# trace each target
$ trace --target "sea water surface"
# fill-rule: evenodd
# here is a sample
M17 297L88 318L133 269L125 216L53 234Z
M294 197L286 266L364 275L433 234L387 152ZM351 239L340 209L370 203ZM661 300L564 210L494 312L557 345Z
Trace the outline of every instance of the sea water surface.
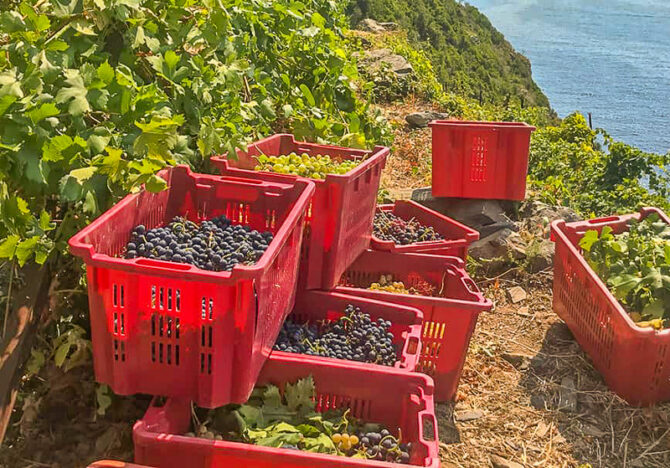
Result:
M530 59L535 80L548 97L553 108L563 117L576 110L592 114L594 126L604 128L615 138L648 151L663 153L670 151L670 0L467 0L485 14L496 28L503 33L516 49Z

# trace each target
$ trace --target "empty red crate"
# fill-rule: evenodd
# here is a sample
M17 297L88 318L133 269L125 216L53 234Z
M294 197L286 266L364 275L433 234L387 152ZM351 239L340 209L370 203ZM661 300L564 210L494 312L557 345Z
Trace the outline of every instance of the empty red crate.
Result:
M435 382L435 397L437 401L448 401L455 397L471 336L474 331L479 313L492 307L492 303L486 299L464 269L464 263L460 258L417 254L401 254L368 250L361 255L342 277L346 286L337 286L336 291L415 307L423 312L422 352L418 370L432 376ZM437 289L439 297L433 297L397 294L383 291L366 289L371 283L380 281L381 275L390 275L394 281L401 281L408 287L416 285L419 280L425 281Z
M212 157L212 163L225 175L283 181L296 180L297 176L257 172L253 170L257 163L255 157L260 155L277 156L291 153L317 155L326 155L344 160L358 160L362 161L356 168L343 175L328 174L324 180L310 179L316 184L316 190L308 216L307 239L303 246L303 261L301 267L301 285L308 289L329 289L336 285L341 275L360 253L369 247L375 206L381 176L389 151L387 147L377 146L371 151L295 141L294 136L289 134L278 134L249 145L247 152L238 151L236 160L219 157Z
M406 245L396 244L392 241L382 240L372 234L371 249L401 253L419 253L436 255L455 256L466 260L468 247L473 242L479 239L479 232L442 214L427 208L413 201L406 201L400 200L392 204L378 206L377 211L385 213L391 213L406 221L414 219L425 226L434 228L435 232L443 236L442 240L418 242Z
M402 435L402 440L413 444L410 463L415 466L436 468L440 466L437 443L437 426L434 412L432 380L421 374L402 373L394 370L356 369L336 362L325 365L321 363L303 361L292 356L272 357L266 362L257 385L275 384L282 389L286 383L291 383L310 375L315 379L317 411L349 407L353 415L366 421L384 424L394 436ZM178 435L190 431L191 407L188 402L169 399L163 407L151 406L142 420L136 423L133 429L136 462L155 465L164 468L226 468L230 467L265 468L407 467L407 465L287 449L259 446L235 442L208 440Z
M71 251L86 262L92 339L96 380L108 385L118 394L144 393L193 399L203 406L212 407L247 399L261 368L273 345L282 323L293 307L304 218L315 186L309 181L296 181L291 185L275 185L259 181L230 180L217 176L194 174L186 167L180 166L161 173L168 183L168 189L159 193L140 192L126 197L70 240ZM143 224L149 229L167 224L177 215L198 222L225 214L236 224L245 224L261 231L273 231L274 238L268 249L257 263L251 266L237 265L229 272L205 271L191 265L142 258L128 259L120 257L135 225Z
M636 215L616 216L571 223L557 221L552 224L552 237L556 243L554 266L553 309L566 323L579 343L592 360L595 368L600 372L610 389L633 405L647 405L670 400L670 366L668 360L668 350L670 346L670 329L658 330L638 327L611 293L606 285L591 268L583 257L579 242L588 229L600 231L607 225L616 233L626 232L630 219L642 219L653 213L658 213L666 223L670 224L670 218L657 208L644 208Z
M530 137L535 128L524 123L510 122L481 122L448 120L446 121L434 121L429 124L432 128L432 195L439 197L523 200L525 196Z
M297 294L295 310L288 316L298 323L315 323L321 321L335 321L344 315L344 311L348 304L360 307L362 312L369 314L374 321L381 317L392 322L391 332L394 336L394 344L397 348L399 359L394 368L411 372L417 367L421 347L420 342L423 318L422 312L415 308L359 297L332 292L318 291L305 291ZM333 362L344 362L352 367L371 368L381 367L375 364L352 361L344 361L331 358L301 354L283 352L274 350L271 355L282 356L295 356L303 360L328 363Z

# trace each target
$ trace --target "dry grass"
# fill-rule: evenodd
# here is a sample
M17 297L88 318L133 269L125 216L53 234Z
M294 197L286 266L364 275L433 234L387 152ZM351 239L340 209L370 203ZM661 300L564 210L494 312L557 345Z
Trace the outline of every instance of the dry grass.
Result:
M431 182L431 128L417 129L411 129L404 119L407 114L420 111L431 110L430 105L414 98L408 98L405 102L386 106L383 109L385 115L395 128L394 144L381 180L381 189L388 189L393 199L404 198L409 198L412 189L429 186Z
M483 410L484 417L470 422L454 422L452 405L438 405L441 435L441 456L445 467L491 467L490 456L496 455L528 467L572 467L589 464L594 468L629 467L670 467L670 427L668 423L670 404L651 408L632 408L609 391L562 321L552 312L550 272L521 279L495 281L489 282L487 293L495 302L494 310L481 316L472 341L461 384L456 412L465 408ZM528 299L516 305L509 304L505 290L520 283L528 292ZM576 400L576 408L570 409L560 397L570 393ZM575 385L574 393L561 386L569 384L570 378Z

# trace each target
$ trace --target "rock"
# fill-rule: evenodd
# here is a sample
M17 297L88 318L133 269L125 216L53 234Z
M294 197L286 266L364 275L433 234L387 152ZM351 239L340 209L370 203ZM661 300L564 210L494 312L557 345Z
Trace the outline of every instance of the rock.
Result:
M550 430L550 426L543 421L540 421L537 426L536 429L535 433L539 438L543 438L549 431Z
M561 386L559 392L559 396L558 409L562 411L575 413L577 410L577 396L575 383L572 377L566 376L561 381Z
M522 207L520 211L523 218L545 218L550 222L561 219L565 220L567 222L579 221L581 218L575 211L570 208L562 206L553 206L536 200L525 203Z
M533 356L527 354L521 353L515 353L507 352L502 354L502 358L511 364L515 367L521 369L527 369Z
M431 187L425 187L423 188L415 189L412 195L412 200L420 203L428 207L453 218L460 222L465 224L478 230L482 227L496 223L510 223L511 221L506 214L512 205L508 202L496 200L463 199L451 198L439 198L433 197Z
M497 222L478 227L477 229L480 234L480 238L483 238L495 233L504 229L509 229L517 233L519 229L516 223L509 221L507 222Z
M378 24L382 26L385 30L390 31L397 30L399 26L398 25L397 23L393 22L379 22Z
M459 411L455 412L455 420L459 422L466 422L475 420L479 419L484 416L483 412L479 410L466 410L464 411Z
M540 242L533 245L526 250L528 261L528 269L529 273L536 273L551 267L552 266L555 252L555 243L547 239L541 239Z
M502 257L506 258L510 257L517 260L524 259L526 254L523 239L516 233L510 229L504 229L472 243L469 249L469 255L476 259L489 259Z
M490 455L489 458L493 468L524 468L523 465L513 461L507 460L503 458L496 455Z
M547 399L545 395L541 394L535 394L531 396L530 401L531 406L538 410L546 410L547 408Z
M424 111L422 112L416 112L409 114L405 117L406 122L411 126L415 128L423 128L427 127L430 122L434 120L440 120L447 119L450 114L431 111Z
M516 312L516 314L525 317L533 317L533 313L532 315L529 311L529 308L526 306L522 306L524 307L520 307Z
M515 286L508 289L507 293L512 303L515 304L527 299L527 294L525 290L519 286Z
M402 56L394 53L389 49L373 49L364 53L361 64L372 72L378 71L385 65L389 67L391 71L400 77L404 77L410 74L414 71L412 65Z
M375 20L370 18L367 18L360 21L358 25L359 30L377 33L386 32L386 27Z

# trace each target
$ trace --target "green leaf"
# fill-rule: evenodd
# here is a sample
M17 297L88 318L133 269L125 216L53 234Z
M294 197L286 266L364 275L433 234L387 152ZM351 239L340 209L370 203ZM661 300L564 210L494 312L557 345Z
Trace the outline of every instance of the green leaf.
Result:
M39 236L34 236L25 240L24 240L19 243L16 249L16 258L21 268L27 261L35 252L40 238Z
M176 54L173 50L168 50L164 55L164 62L170 71L175 71L176 67L180 60L180 56Z
M40 229L44 232L52 231L55 227L53 223L51 221L51 217L48 212L42 210L40 214L39 221L39 225Z
M303 444L306 451L310 452L325 453L338 453L335 445L331 438L326 433L321 433L315 437L310 437L303 440Z
M664 311L665 309L664 305L664 301L656 299L657 300L653 300L644 307L642 314L645 317L650 317L653 319L663 318Z
M97 171L97 167L90 166L86 167L77 169L70 171L69 176L77 180L81 184L92 177Z
M0 98L0 116L2 116L9 108L13 103L17 101L18 97L14 95L5 95L1 97Z
M599 237L598 231L594 230L587 231L579 242L579 246L586 251L590 251L594 243L598 241Z
M286 384L285 395L284 394L288 407L293 411L298 411L299 409L314 410L315 406L314 400L315 392L315 385L312 375L299 380L294 384Z
M63 152L72 146L74 142L70 136L66 135L56 135L45 143L42 149L42 156L44 161L51 162L57 162L63 160L64 158Z
M148 191L153 193L160 192L166 189L168 185L166 181L157 175L153 175L145 182L145 186Z
M96 390L96 399L98 407L97 412L98 415L104 416L108 408L111 406L112 402L108 386L103 384L99 384Z
M310 105L310 106L314 107L316 104L315 98L310 90L305 84L302 84L298 87L301 89L302 93L307 100Z
M107 85L113 81L115 76L115 72L113 68L109 65L108 61L103 62L98 68L96 72L97 76L101 81Z
M314 25L320 28L321 28L325 27L326 21L324 17L320 14L318 12L314 12L311 17L311 20Z
M35 124L41 121L46 118L58 115L60 114L60 112L54 103L44 103L38 107L26 112L26 113L33 123Z
M79 71L70 69L64 72L66 78L65 82L69 85L60 89L56 96L56 102L61 103L69 102L68 110L71 115L76 116L82 115L84 113L90 111L90 106L87 99L87 88L85 87L83 79Z
M11 260L15 256L16 248L20 240L20 236L14 234L5 238L0 245L0 258L6 258Z
M78 32L84 35L95 36L96 32L94 28L94 24L82 18L78 18L70 23L73 28Z

